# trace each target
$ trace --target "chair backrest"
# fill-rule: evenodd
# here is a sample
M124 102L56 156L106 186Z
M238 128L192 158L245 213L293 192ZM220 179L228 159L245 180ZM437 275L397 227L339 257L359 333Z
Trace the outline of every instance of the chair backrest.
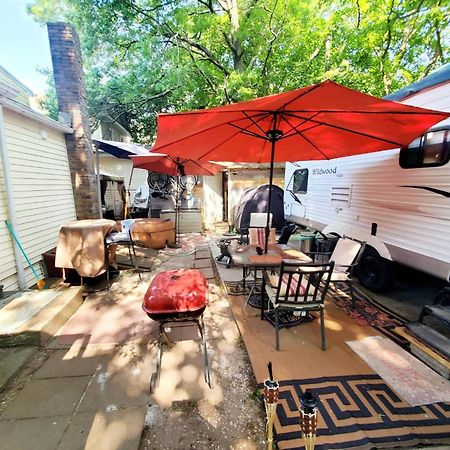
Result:
M135 219L125 219L120 221L121 224L122 232L126 233L131 239L131 234L135 221Z
M357 258L361 254L362 247L365 243L345 237L338 239L338 240L334 249L329 259L335 262L335 271L347 271L346 267L339 268L338 266L349 266L355 263Z
M330 261L325 263L303 263L292 260L283 260L281 266L279 280L276 292L275 304L281 304L285 307L290 305L297 308L304 305L311 309L324 303L329 284L334 267L334 261Z
M255 245L265 247L265 241L266 227L261 227L259 228L249 228L249 245ZM269 234L268 244L275 244L276 242L275 229L271 227Z
M267 225L267 213L251 213L250 216L249 228L256 227L266 227ZM269 227L271 227L272 223L273 215L271 212L269 215Z

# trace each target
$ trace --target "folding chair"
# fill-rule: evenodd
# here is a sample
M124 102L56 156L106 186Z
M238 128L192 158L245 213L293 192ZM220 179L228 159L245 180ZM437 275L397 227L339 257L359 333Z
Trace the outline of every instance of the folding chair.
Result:
M141 273L137 264L137 258L135 248L135 243L132 237L132 231L135 221L134 219L126 219L120 221L121 231L111 233L106 236L105 241L105 248L109 254L109 248L113 245L123 245L127 246L131 264L133 265L138 274L140 280L142 280ZM109 281L109 270L107 270L107 278ZM108 255L106 260L109 260Z
M322 260L323 256L329 256L329 260L334 262L334 269L330 281L331 284L342 283L348 285L353 306L355 303L354 291L352 283L352 275L355 268L358 265L365 248L366 242L344 236L344 237L338 239L332 253L316 252L308 252L308 255L313 256L316 262L319 258Z

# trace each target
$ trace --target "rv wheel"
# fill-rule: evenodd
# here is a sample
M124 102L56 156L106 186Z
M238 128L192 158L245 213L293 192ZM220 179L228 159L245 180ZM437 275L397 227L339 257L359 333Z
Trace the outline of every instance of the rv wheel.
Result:
M362 256L357 268L357 275L361 284L368 289L375 291L382 291L386 289L390 286L392 279L391 275L392 270L390 261L383 259L373 247L367 246Z

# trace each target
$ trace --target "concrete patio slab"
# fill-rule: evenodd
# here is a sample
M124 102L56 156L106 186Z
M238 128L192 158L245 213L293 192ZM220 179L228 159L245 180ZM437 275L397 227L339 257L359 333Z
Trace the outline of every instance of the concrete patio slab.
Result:
M101 370L106 364L109 359L107 355L89 356L81 354L72 355L67 350L56 350L49 358L35 373L33 377L34 379L47 378L52 378L76 376L82 376L93 375L97 370Z
M58 450L138 450L147 407L140 407L138 408L127 408L108 412L102 411L78 413L72 418L71 422L58 447Z
M205 249L207 250L197 250L195 254L195 258L196 260L205 259L209 259L211 258L211 254L210 254L209 250Z
M58 332L58 343L63 344L71 344L78 341L82 341L86 344L99 343L121 343L153 334L157 325L146 316L141 307L145 292L148 284L142 283L141 285L130 287L130 293L123 289L119 292L113 290L89 296L82 306Z
M70 415L63 417L44 417L10 421L0 421L0 450L56 450L58 443L61 439L70 421Z
M89 385L78 408L78 412L96 411L100 409L104 411L113 410L135 406L142 406L148 404L149 397L148 396L150 381L151 370L154 357L154 353L151 349L147 351L147 345L143 344L139 345L134 345L130 344L121 348L116 351L106 365L96 372L92 381Z
M0 349L0 392L4 389L9 382L20 370L32 356L36 352L37 348L35 347L12 347L10 348L4 348Z
M88 384L91 379L88 375L83 377L52 378L50 379L32 379L17 396L11 402L0 417L0 420L25 418L42 417L69 415L73 413Z
M213 280L215 279L215 275L213 270L210 266L209 268L203 268L199 269L201 273L205 276L207 280Z
M25 345L39 345L48 341L56 332L80 306L83 302L82 293L82 288L78 287L70 287L58 290L30 291L22 294L12 301L5 307L0 310L0 345L4 346Z
M14 299L7 305L0 310L0 334L10 334L19 328L55 298L59 293L55 290L44 290L42 291L28 291L14 295Z
M194 268L199 269L213 268L212 267L212 262L210 258L204 259L196 259L194 262Z

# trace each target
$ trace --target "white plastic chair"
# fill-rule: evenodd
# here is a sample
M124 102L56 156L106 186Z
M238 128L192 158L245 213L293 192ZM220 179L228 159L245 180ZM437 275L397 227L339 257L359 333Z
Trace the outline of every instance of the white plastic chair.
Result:
M355 300L352 282L352 274L354 269L358 264L361 257L364 251L366 243L361 241L344 236L345 237L339 238L334 249L329 258L330 261L334 261L335 265L331 276L330 283L344 283L349 286L352 303L354 306ZM325 253L307 253L310 255L319 256Z
M266 227L267 225L267 213L251 213L250 215L250 219L249 228L259 228ZM271 227L272 223L273 215L271 212L269 215L269 227Z

